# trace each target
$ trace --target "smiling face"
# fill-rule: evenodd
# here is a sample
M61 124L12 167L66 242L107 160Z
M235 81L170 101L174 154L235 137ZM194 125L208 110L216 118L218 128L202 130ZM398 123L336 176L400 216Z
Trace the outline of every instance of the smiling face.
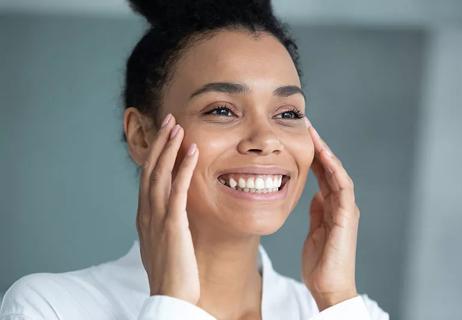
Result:
M184 53L175 65L172 80L164 91L161 118L171 112L186 132L175 167L180 163L189 145L194 142L199 150L199 158L188 193L187 211L191 227L204 232L225 232L237 235L262 235L274 233L281 227L298 201L303 191L308 171L314 156L314 148L303 120L296 117L296 112L305 113L305 99L299 91L300 80L290 55L281 43L269 33L260 33L258 38L246 31L221 30L211 38L197 42ZM290 176L287 187L285 198L272 200L254 200L237 197L218 181L220 173L247 166L274 166L287 170Z

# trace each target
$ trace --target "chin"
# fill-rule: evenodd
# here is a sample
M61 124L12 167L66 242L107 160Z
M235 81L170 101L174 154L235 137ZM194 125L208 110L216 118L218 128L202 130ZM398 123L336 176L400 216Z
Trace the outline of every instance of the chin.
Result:
M272 234L278 231L284 224L286 220L287 216L282 217L268 214L263 214L259 215L250 213L250 217L240 220L239 222L233 221L232 227L240 233L251 235L258 235L263 236Z

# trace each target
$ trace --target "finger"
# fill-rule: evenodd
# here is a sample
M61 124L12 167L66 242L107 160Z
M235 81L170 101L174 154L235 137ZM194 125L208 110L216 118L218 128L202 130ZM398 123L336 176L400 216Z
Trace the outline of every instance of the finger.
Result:
M339 160L335 161L335 154L333 157L323 153L321 157L326 170L325 176L328 183L333 194L335 194L334 199L336 206L340 208L351 210L354 206L355 202L354 187L353 181Z
M336 168L337 164L334 162L332 157L325 152L324 151L321 155L321 159L320 161L325 169L325 177L328 184L330 188L331 192L338 192L340 189L337 180L335 176Z
M314 196L311 202L310 209L310 218L309 235L311 235L314 231L315 230L320 227L323 221L324 217L323 218L324 210L324 199L321 193L322 192L317 192Z
M168 139L168 135L176 121L174 117L169 113L165 118L170 118L169 122L163 127L161 127L154 137L152 144L142 168L140 175L140 180L138 198L138 203L140 207L138 211L137 221L146 225L151 220L151 210L149 194L151 173L157 162L158 158Z
M312 126L312 125L307 116L305 114L304 119L305 123L307 127L308 128Z
M331 187L332 192L334 196L333 197L336 207L349 210L353 210L355 203L355 198L353 181L348 174L343 166L339 165L335 162L331 160L325 160L328 161L332 161L329 165L331 169L328 172L326 177L328 182Z
M327 180L327 171L324 165L321 155L324 153L329 151L325 146L321 140L319 134L314 134L315 130L311 123L305 115L304 119L307 126L314 145L315 150L314 159L311 167L318 181L319 187L324 198L327 198L331 192L331 188L329 183Z
M327 153L328 155L333 156L332 152L328 146L320 136L316 129L312 126L307 130L309 130L312 138L315 149L315 153L319 155L323 152Z
M350 208L350 204L355 201L354 198L353 184L352 180L346 171L341 162L335 155L324 140L320 136L316 129L312 125L309 129L311 133L317 154L319 155L320 162L324 168L325 173L325 177L330 187L333 192L346 191L338 197L339 203L342 207Z
M317 179L319 188L324 198L327 198L331 192L330 186L326 178L326 173L322 164L319 159L317 155L315 155L314 159L311 165L311 168L314 174Z
M330 148L324 140L319 134L316 129L312 126L308 119L305 118L305 122L309 125L308 129L312 138L315 149L315 154L318 154L319 156L324 152L328 155L334 158L334 161L339 162L337 163L341 165L341 163L338 158L336 158L334 154Z
M169 201L167 219L174 223L178 223L184 226L189 226L188 220L186 215L187 199L188 192L194 170L197 164L199 151L196 144L193 143L190 147L179 167L178 171L172 184L172 189ZM193 150L194 153L190 154Z
M171 192L172 178L172 172L184 135L184 130L178 123L171 131L169 138L164 148L159 156L156 166L153 168L151 176L150 195L152 210L152 217L156 222L164 219L167 213L168 200Z

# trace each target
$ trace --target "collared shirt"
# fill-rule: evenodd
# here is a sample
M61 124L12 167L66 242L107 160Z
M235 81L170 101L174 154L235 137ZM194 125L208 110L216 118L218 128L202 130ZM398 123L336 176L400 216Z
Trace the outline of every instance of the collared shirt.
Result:
M0 320L84 320L93 319L104 320L125 319L152 320L218 320L205 310L187 301L164 295L150 296L148 277L141 260L139 241L135 240L127 254L117 259L83 269L61 273L34 273L20 278L6 291L0 310ZM380 308L377 303L365 294L343 301L320 312L311 294L304 284L294 279L282 275L275 271L266 251L260 243L258 261L259 269L262 276L262 295L261 312L263 320L289 319L294 320L337 320L344 319L367 320L389 320L389 315Z

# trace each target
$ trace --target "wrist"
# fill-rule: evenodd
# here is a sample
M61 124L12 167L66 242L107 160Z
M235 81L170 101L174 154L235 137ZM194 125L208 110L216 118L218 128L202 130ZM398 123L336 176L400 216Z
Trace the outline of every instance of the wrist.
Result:
M334 305L355 297L358 296L356 289L352 290L346 291L345 292L325 293L312 293L313 297L315 300L318 307L319 311L322 311Z

